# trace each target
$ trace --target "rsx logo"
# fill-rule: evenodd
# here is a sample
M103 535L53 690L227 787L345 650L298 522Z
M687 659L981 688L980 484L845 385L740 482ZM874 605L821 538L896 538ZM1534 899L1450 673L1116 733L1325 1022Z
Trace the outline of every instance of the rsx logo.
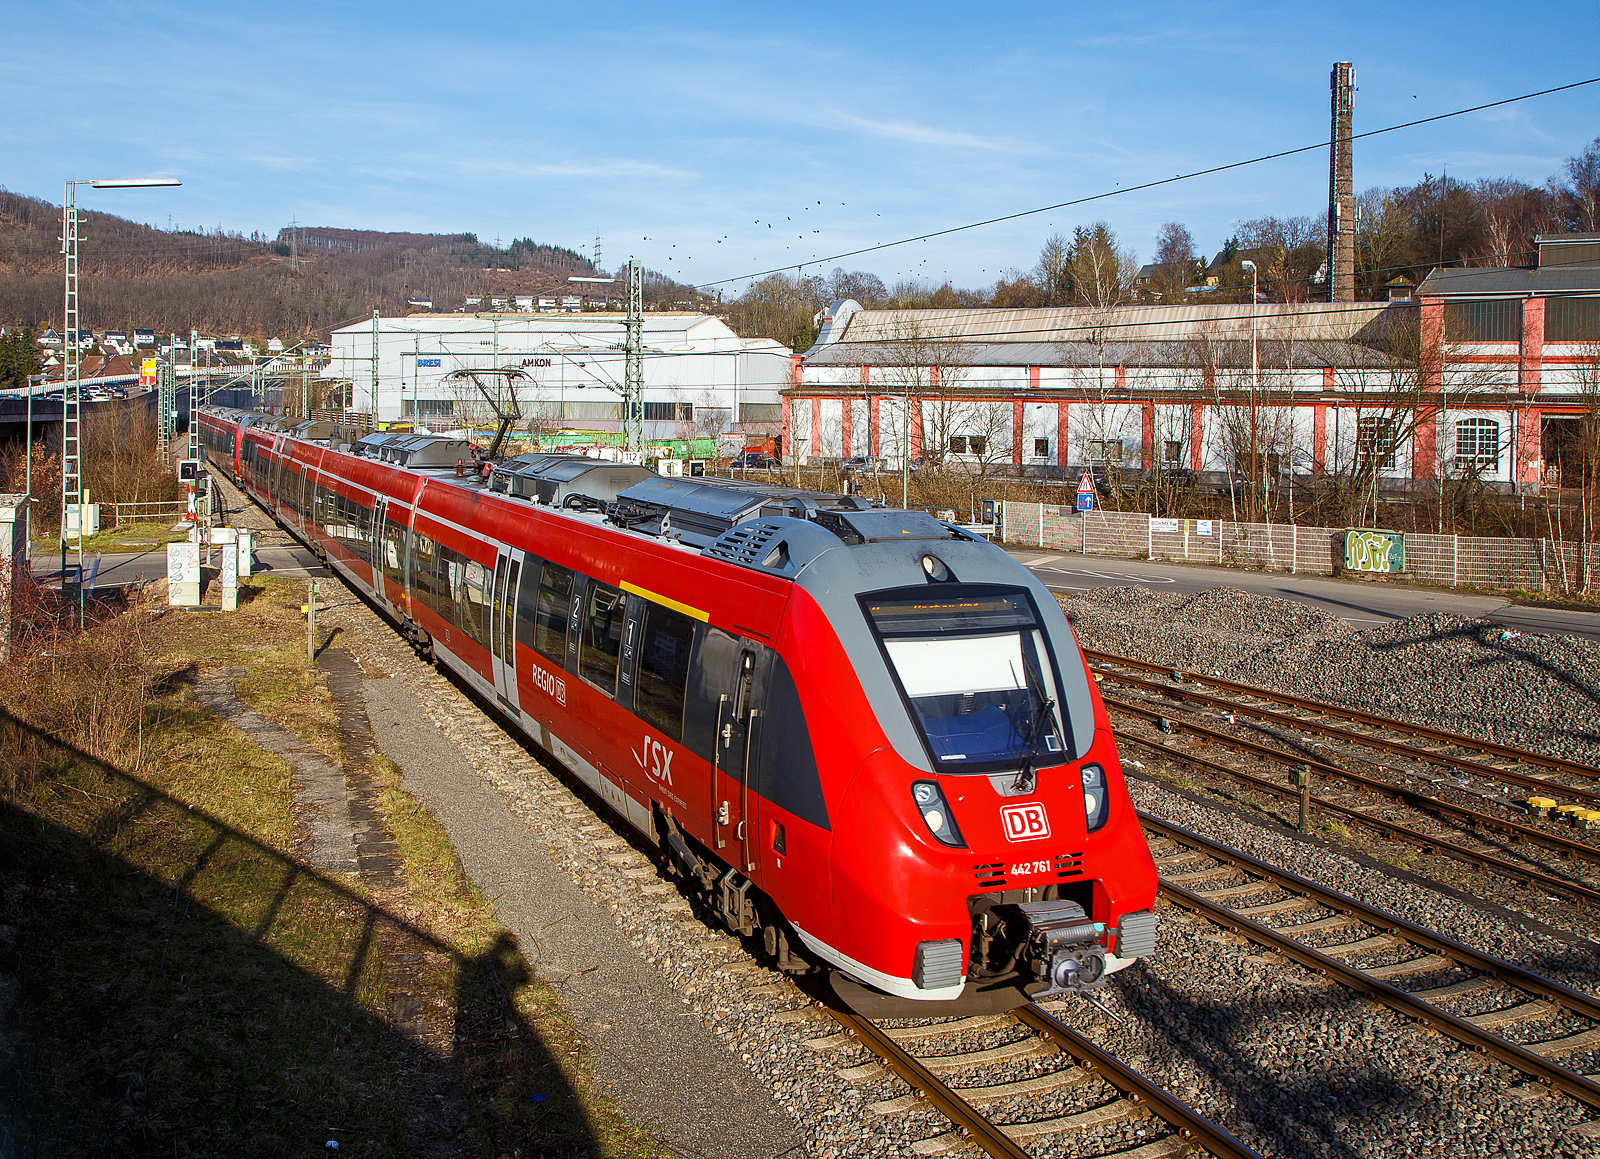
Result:
M632 753L641 768L648 777L669 786L673 784L670 769L673 752L646 733L643 739L642 754L636 750Z

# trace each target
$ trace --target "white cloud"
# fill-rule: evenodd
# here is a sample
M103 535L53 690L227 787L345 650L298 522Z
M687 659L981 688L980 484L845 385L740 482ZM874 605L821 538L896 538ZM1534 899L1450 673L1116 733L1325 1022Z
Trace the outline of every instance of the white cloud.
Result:
M842 125L872 136L915 143L947 147L980 149L1011 153L1031 151L1014 141L996 137L985 137L959 130L944 129L908 121L881 121L846 113L837 113L833 119L835 124Z

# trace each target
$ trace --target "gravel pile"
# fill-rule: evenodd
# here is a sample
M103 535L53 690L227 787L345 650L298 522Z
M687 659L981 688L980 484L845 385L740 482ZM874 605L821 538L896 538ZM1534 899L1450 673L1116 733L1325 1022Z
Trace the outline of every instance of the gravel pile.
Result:
M1600 766L1600 643L1570 637L1521 634L1490 622L1447 615L1418 616L1358 633L1342 619L1292 601L1222 587L1192 596L1167 596L1132 587L1097 590L1062 600L1085 647L1290 693Z

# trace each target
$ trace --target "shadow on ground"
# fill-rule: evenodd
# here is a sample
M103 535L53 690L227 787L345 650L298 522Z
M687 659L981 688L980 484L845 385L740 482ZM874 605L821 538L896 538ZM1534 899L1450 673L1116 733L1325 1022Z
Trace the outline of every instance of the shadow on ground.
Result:
M66 748L0 712L0 732L29 741L48 767L32 793L0 795L0 1156L93 1155L307 1155L311 1154L402 1155L581 1156L605 1151L557 1058L546 1031L512 997L530 972L509 935L473 957L214 817L202 814L140 779ZM385 977L378 946L390 960L408 963L405 986Z

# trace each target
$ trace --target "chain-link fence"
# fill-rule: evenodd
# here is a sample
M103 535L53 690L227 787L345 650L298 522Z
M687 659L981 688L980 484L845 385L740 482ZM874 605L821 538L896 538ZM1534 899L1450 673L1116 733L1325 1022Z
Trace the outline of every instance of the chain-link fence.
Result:
M1346 529L1212 520L1162 519L1143 514L1095 510L1083 513L1064 506L1005 501L1000 536L1005 542L1084 554L1195 563L1296 574L1333 575L1343 570ZM1519 539L1404 533L1404 574L1413 580L1434 585L1571 594L1591 591L1600 565L1600 546L1543 539Z

